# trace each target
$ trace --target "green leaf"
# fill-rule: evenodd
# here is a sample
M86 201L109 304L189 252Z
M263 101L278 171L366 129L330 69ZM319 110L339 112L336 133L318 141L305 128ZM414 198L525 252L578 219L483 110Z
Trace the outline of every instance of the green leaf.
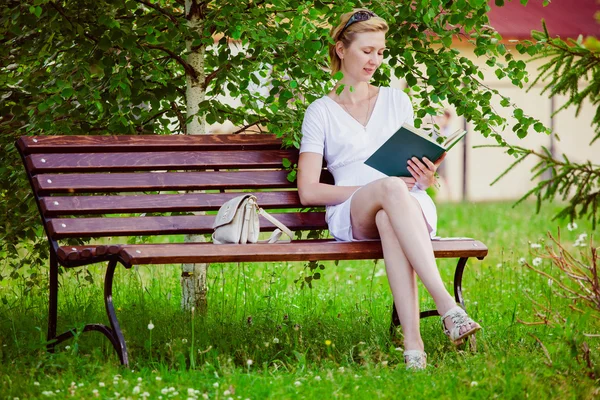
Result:
M288 168L291 166L291 161L289 159L285 158L283 158L282 163L283 167L287 169Z
M517 119L521 119L522 118L524 113L522 109L518 108L514 110L513 114Z
M405 75L407 76L405 77L408 85L409 86L411 87L417 84L417 80L413 75L409 73L409 74Z
M543 132L545 129L544 125L540 122L538 122L534 124L534 130L537 132Z
M341 71L336 72L333 76L333 79L338 81L342 79L344 76L343 72Z

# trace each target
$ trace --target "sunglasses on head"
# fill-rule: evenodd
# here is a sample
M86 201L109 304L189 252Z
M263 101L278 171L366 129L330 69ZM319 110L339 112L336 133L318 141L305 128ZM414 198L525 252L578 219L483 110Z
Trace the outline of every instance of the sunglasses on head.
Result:
M374 13L370 11L358 11L352 15L348 21L342 29L338 35L338 38L341 38L344 32L348 27L354 23L368 20L373 17L377 17L378 16Z

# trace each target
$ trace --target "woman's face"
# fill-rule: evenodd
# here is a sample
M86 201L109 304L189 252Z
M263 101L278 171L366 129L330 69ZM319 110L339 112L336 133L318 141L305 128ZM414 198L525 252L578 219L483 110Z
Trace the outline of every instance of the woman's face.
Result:
M376 32L369 32L355 33L353 43L346 49L341 42L338 42L338 54L343 57L342 66L342 71L345 77L355 81L362 81L369 82L374 73L381 64L383 60L383 53L385 49L385 33L381 31Z

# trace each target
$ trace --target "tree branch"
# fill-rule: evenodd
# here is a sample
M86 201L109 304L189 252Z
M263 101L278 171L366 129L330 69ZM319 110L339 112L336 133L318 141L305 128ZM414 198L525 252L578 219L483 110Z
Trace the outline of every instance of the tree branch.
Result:
M264 118L263 118L251 124L246 125L239 129L231 133L234 134L238 134L246 130L247 128L264 123L264 122L268 122L268 119ZM259 128L260 130L260 127ZM262 130L261 131L262 133Z
M144 0L136 0L137 2L142 4L157 11L158 12L168 17L174 24L179 25L179 22L177 18L173 15L157 5Z
M204 87L207 88L209 84L218 74L224 70L228 70L232 67L231 63L227 63L222 65L218 68L206 76L204 83Z
M151 49L155 49L160 50L168 54L171 58L175 60L181 65L182 65L187 74L191 76L194 79L198 79L197 74L193 67L188 63L180 56L175 53L171 50L161 46L148 44L141 44L141 46L146 47Z

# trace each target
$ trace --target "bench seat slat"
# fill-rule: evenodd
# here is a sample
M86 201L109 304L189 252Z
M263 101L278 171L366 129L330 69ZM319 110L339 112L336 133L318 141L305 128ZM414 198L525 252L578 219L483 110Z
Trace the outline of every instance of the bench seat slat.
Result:
M218 210L223 203L232 198L242 194L238 192L229 192L227 193L198 193L143 195L117 196L64 196L46 197L41 199L41 208L45 216L50 217L69 215L102 214L175 212L209 211ZM253 194L257 196L258 203L262 208L269 209L302 208L297 191L280 191L278 192L258 192Z
M35 190L42 195L54 193L91 193L126 192L181 190L258 189L279 188L295 188L297 184L287 181L288 172L283 170L265 170L262 171L176 172L154 173L150 172L142 173L60 174L45 174L34 176L33 181Z
M55 239L120 236L184 234L195 234L211 233L213 230L212 226L215 215L185 215L183 216L141 217L89 218L57 218L49 221L49 229L51 236ZM295 230L300 229L304 230L321 229L326 229L324 212L299 212L295 213L272 214L290 229ZM261 231L273 230L274 226L264 218L260 217Z
M60 172L64 173L73 172L116 172L162 170L225 169L231 168L235 169L282 168L282 158L287 158L293 163L297 162L298 156L297 150L271 150L265 151L245 150L243 151L226 151L170 152L166 151L129 153L67 153L45 154L33 154L26 157L27 168L34 174L41 173Z
M207 243L161 244L124 245L119 253L124 261L130 265L208 262L258 262L344 260L379 259L383 257L380 241L352 242L339 242L330 239L324 240L295 241L290 243L237 245L214 245ZM432 241L436 258L485 257L488 251L487 247L481 242L474 240Z
M17 141L17 145L24 154L45 153L75 153L98 152L121 152L168 151L234 150L248 149L261 150L277 150L281 148L282 141L274 135L268 134L224 134L222 135L138 135L84 136L32 136L22 137Z

